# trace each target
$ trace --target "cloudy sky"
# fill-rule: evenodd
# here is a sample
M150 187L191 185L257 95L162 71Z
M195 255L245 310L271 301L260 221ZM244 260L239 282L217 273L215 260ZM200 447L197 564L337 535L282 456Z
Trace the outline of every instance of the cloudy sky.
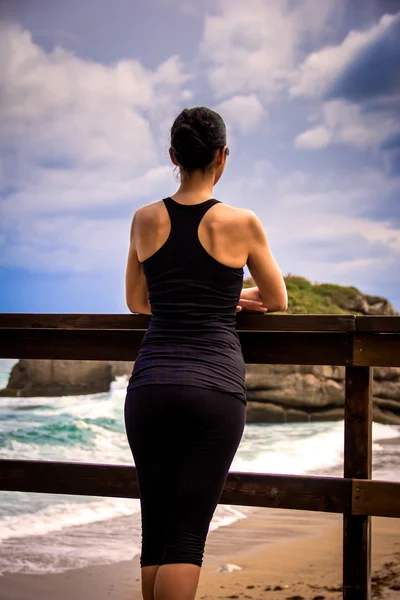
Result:
M175 115L185 106L206 105L219 111L227 122L231 152L227 169L214 195L227 204L249 208L259 214L282 272L302 275L314 281L354 285L366 293L386 296L400 311L400 9L398 0L186 0L84 0L1 0L0 11L0 311L11 312L125 312L124 279L131 216L137 207L174 193L177 185L168 156L168 130Z

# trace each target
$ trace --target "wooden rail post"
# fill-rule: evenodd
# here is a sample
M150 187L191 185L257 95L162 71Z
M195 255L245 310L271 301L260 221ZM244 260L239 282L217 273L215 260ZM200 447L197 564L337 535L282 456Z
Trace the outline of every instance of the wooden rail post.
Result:
M344 478L371 479L372 471L372 368L368 367L346 366L345 393ZM343 527L343 600L370 600L371 596L371 516L344 514Z

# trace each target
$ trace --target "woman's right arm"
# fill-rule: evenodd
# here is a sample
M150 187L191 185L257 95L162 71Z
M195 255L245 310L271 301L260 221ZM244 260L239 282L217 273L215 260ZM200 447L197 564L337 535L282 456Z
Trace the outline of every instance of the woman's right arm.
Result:
M249 237L247 266L255 282L264 305L268 308L268 312L286 311L288 307L288 300L287 291L284 279L272 253L262 225L260 221L253 211L246 211L248 215L248 227Z

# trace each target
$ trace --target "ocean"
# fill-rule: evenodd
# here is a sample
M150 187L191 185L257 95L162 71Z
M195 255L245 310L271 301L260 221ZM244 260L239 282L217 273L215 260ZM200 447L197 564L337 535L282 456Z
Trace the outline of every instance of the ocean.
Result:
M130 559L139 554L141 530L139 500L11 492L0 492L0 575L5 572L38 573L60 572L89 565L104 564ZM112 383L110 393L54 398L0 398L0 458L91 462L133 465L133 460L124 431L123 410L127 377L121 377ZM335 422L282 424L248 424L230 470L267 473L304 474L327 476L343 476L343 446L344 428L343 421ZM373 478L400 482L400 446L397 442L400 437L400 426L373 424ZM250 514L254 509L250 507L218 505L209 530L227 525ZM0 387L6 387L10 370L17 360L0 359Z

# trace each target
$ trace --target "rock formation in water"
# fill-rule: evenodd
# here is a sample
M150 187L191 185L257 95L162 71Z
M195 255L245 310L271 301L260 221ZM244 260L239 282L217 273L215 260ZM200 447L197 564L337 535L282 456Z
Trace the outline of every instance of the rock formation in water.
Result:
M260 422L277 423L288 422L341 420L344 416L344 367L335 366L281 365L246 365L246 378L248 405L247 414L247 422ZM388 367L373 367L373 415L374 421L389 424L400 424L400 368Z
M278 423L302 421L322 421L343 419L344 411L344 367L296 365L250 365L246 366L246 380L248 404L247 409L247 422L252 423L257 422ZM131 374L133 362L123 361L36 360L30 359L21 359L12 370L7 388L0 391L0 395L28 397L91 394L109 391L111 382L118 376ZM400 368L386 367L375 367L373 388L374 406L374 420L381 423L400 424Z
M19 396L24 397L78 395L100 393L109 391L111 382L118 376L131 373L133 366L133 361L109 361L75 360L29 359L22 359L12 367L7 387L0 391L0 396Z

